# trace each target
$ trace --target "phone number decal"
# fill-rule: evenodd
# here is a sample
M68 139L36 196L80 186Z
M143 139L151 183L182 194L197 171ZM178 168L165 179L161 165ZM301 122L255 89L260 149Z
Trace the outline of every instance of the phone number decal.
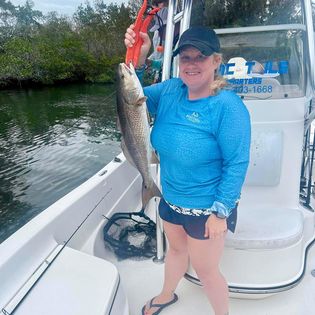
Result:
M253 85L251 86L234 86L233 89L236 93L246 94L251 93L259 93L257 94L264 93L272 93L272 85Z

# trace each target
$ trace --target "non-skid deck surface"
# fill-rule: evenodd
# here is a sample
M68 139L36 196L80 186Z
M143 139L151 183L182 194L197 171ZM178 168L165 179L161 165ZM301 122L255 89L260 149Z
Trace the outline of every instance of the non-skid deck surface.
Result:
M305 276L302 282L296 287L287 292L278 294L264 299L256 300L249 300L230 298L230 315L315 315L315 279L311 274L312 269L315 269L315 250L313 247L309 252L307 262L307 268ZM130 311L130 315L141 315L141 309L146 301L157 295L162 285L164 264L156 264L149 260L137 261L127 260L115 263L119 270L121 276L121 280L129 301ZM205 295L200 287L191 283L184 278L176 291L179 297L179 301L165 309L160 315L214 315Z

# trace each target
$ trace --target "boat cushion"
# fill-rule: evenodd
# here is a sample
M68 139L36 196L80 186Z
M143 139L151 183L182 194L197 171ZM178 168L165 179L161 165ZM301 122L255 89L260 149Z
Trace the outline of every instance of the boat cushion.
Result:
M109 314L119 285L119 275L115 266L109 262L104 260L67 247L65 247L19 306L16 310L15 314L20 315L30 314L39 315L45 314L46 315L85 315L89 314L98 315L105 315Z
M281 175L281 170L283 147L283 130L272 129L269 127L267 131L265 126L260 126L254 125L252 128L250 152L250 161L244 184L246 186L275 186L279 184Z
M291 209L258 209L254 210L243 208L245 209L239 209L238 219L235 233L228 232L226 240L226 247L241 249L275 249L287 247L292 245L299 241L302 237L303 229L303 215L299 210Z

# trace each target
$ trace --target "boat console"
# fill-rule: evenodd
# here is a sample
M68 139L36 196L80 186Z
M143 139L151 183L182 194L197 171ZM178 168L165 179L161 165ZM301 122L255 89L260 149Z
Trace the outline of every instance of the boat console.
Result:
M299 283L304 275L307 252L314 239L314 211L310 205L304 207L300 200L301 184L301 164L303 169L305 165L310 169L310 161L306 123L309 113L313 111L312 102L314 87L314 37L310 3L306 1L301 1L301 15L286 24L263 25L262 23L236 27L224 26L215 30L220 38L223 62L218 72L228 81L228 88L234 90L244 102L251 116L252 136L249 168L242 191L238 211L238 219L235 234L228 232L225 250L221 264L222 273L226 275L231 293L260 297L290 289ZM191 265L185 277L199 285L199 281ZM167 58L163 65L164 80L171 75ZM189 16L184 14L181 26L181 33L189 26ZM168 18L167 39L171 42L172 18ZM172 69L172 76L178 76L176 57ZM170 11L176 3L171 1ZM176 9L174 9L174 22L176 22ZM167 44L165 48L167 54Z

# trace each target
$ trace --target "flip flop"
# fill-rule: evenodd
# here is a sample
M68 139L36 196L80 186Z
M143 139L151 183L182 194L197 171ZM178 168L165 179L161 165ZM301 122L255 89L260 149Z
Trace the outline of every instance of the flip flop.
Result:
M155 297L151 299L149 305L149 309L153 307L157 307L159 309L155 312L151 314L153 315L157 315L165 308L170 305L174 303L178 300L178 296L174 293L174 297L171 301L164 304L153 304L153 301ZM145 315L145 309L146 305L144 305L142 309L142 315Z

